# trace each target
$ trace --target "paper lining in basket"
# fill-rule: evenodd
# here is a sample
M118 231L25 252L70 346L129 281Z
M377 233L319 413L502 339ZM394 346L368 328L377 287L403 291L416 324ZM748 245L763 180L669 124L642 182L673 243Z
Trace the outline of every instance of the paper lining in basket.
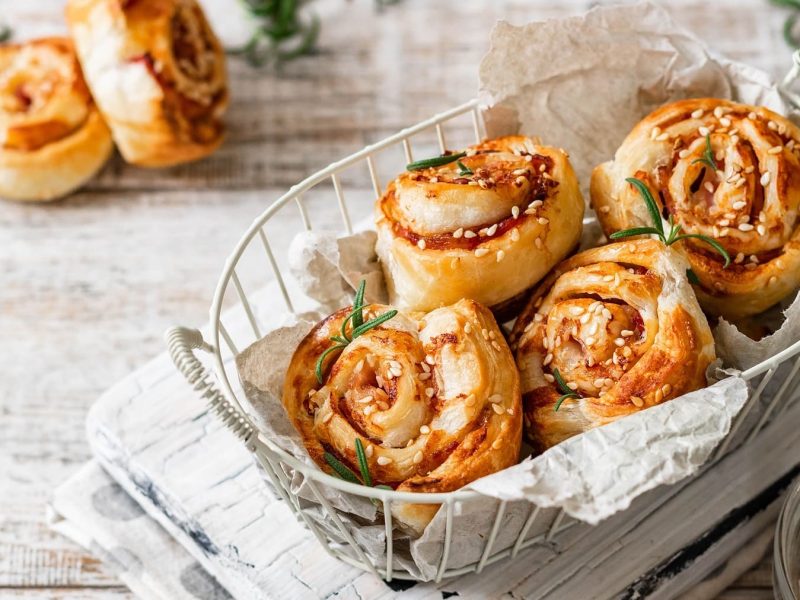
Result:
M492 33L492 46L481 66L482 99L489 107L485 113L489 136L515 132L538 136L549 144L568 148L580 179L587 184L590 167L610 157L631 127L658 105L687 96L727 97L788 112L776 89L761 71L723 60L714 60L697 39L677 28L663 10L649 3L632 6L594 9L585 16L515 27L501 22ZM673 483L695 474L725 435L748 397L745 381L734 375L709 387L572 438L537 457L477 481L469 486L487 497L486 502L471 502L455 512L449 567L456 568L478 560L499 499L509 501L495 549L508 548L522 528L532 501L556 515L559 509L584 522L595 523L623 509L644 492L659 485ZM375 233L366 232L345 238L305 232L292 243L292 271L305 291L320 303L320 314L307 315L265 336L239 355L236 361L245 391L266 436L301 460L311 462L280 404L282 377L296 345L322 315L350 302L349 289L362 277L369 281L368 301L383 301L379 266L372 251ZM423 579L434 578L441 554L445 518L441 510L418 540L395 539L395 560ZM377 517L375 508L369 501L347 497L329 488L325 492L333 504L352 515L353 530L380 555L385 541L383 526L363 526ZM756 347L733 334L717 337L721 356L744 358L729 363L738 367L746 363L744 352L773 352L799 324L793 311L773 342ZM299 473L293 473L293 490L308 503L315 504ZM315 519L327 528L324 510ZM547 519L537 521L537 527L548 527Z

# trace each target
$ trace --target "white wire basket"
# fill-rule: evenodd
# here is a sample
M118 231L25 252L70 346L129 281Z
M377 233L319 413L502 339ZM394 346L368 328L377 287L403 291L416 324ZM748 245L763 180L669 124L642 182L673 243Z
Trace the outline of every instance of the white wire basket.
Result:
M295 313L303 301L287 282L280 259L273 251L267 226L281 210L294 210L305 231L313 228L304 196L330 182L336 199L344 233L353 233L347 180L358 180L357 171L367 174L375 197L382 195L381 176L395 176L412 160L417 136L430 135L443 153L451 126L461 134L468 128L476 143L484 137L482 115L478 101L471 101L395 134L313 174L280 197L254 221L226 261L210 310L210 344L196 330L177 327L167 331L168 348L177 368L225 424L255 456L275 490L332 556L389 581L399 579L421 580L420 576L395 560L396 540L391 509L392 503L437 503L445 513L444 537L434 581L482 570L488 565L516 555L529 546L555 541L568 527L592 528L567 516L563 510L555 512L530 503L523 525L511 544L495 547L507 503L495 500L495 512L484 535L481 556L469 565L448 565L453 537L453 515L466 504L486 497L467 490L439 493L396 492L348 483L290 455L260 434L234 389L235 369L230 358L262 336L253 298L242 285L243 256L248 252L258 252L260 265L269 265L265 284L276 285L289 313ZM787 349L742 373L750 389L748 401L734 422L729 433L708 462L707 468L733 449L754 439L769 422L784 413L798 398L796 391L800 366L800 340ZM328 501L325 488L333 488L345 494L375 500L381 509L386 538L384 550L378 554L358 541L351 521ZM236 294L250 331L229 331L223 307L229 294ZM298 471L323 511L312 510L291 491L291 479ZM781 86L794 107L800 106L800 96L791 92L800 75L800 52L794 54L794 67ZM193 353L197 348L213 354L220 391L213 376ZM386 154L399 150L393 165L383 172L378 168Z

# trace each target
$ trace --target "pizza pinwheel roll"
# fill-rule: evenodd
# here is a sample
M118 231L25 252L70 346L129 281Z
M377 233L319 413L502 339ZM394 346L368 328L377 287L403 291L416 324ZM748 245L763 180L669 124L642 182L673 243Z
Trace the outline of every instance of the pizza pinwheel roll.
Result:
M800 130L791 121L765 108L706 98L678 101L656 110L635 126L618 150L613 161L596 166L591 179L591 200L606 233L653 224L637 190L625 179L634 177L646 183L665 219L671 217L684 233L708 236L723 246L734 262L725 269L723 258L701 239L688 239L676 244L700 282L694 286L701 304L708 313L736 319L764 311L800 287L800 222L797 211L800 204Z
M142 166L162 167L199 159L213 152L222 142L224 129L221 118L228 101L224 51L195 0L70 0L67 7L67 18L88 84L113 134L114 139L125 161Z
M542 146L523 136L509 136L484 142L459 153L410 164L411 169L392 182L377 203L376 214L378 238L377 250L387 280L391 303L404 308L428 310L467 298L473 299L501 313L577 246L581 232L584 204L573 169L564 150Z
M71 43L65 38L45 38L21 44L0 45L0 196L9 199L39 201L56 199L70 193L91 178L104 164L112 151L113 146L110 133L94 103L85 83Z
M399 491L442 492L455 490L474 480L517 463L521 440L521 412L519 380L513 357L490 311L474 301L464 300L425 314L390 311L388 306L370 304L357 311L351 307L332 314L315 326L295 351L286 376L282 402L312 458L327 471L366 485L387 485ZM393 503L393 514L404 527L419 535L440 506ZM358 454L363 452L364 466L362 470Z
M527 437L542 451L572 436L706 386L705 371L715 357L713 337L685 274L686 262L677 252L655 240L641 239L599 247L582 252L561 263L537 287L515 325L511 338L520 372Z

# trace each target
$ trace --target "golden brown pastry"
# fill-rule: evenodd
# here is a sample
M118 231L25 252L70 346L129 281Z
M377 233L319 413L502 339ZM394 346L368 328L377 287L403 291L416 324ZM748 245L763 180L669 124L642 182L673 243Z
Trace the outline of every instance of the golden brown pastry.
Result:
M52 200L70 193L89 179L103 166L113 148L110 133L93 102L85 83L70 40L63 38L45 38L21 44L0 45L0 197L17 200Z
M66 12L67 18L88 83L97 102L113 133L115 142L126 161L142 166L162 167L199 159L213 152L222 142L224 129L221 118L228 101L224 52L196 0L69 0Z
M715 357L713 337L685 274L686 262L672 249L655 240L639 239L600 247L581 252L560 264L538 285L527 306L515 324L511 338L520 372L526 431L533 444L542 451L574 435L705 386L705 371Z
M624 180L630 176L645 181L666 218L670 214L685 232L713 237L727 250L735 263L724 269L722 257L701 240L686 240L675 245L688 259L701 284L694 286L701 304L707 312L735 319L761 312L800 287L800 229L798 219L800 192L799 129L787 119L767 109L716 99L695 99L676 102L658 109L636 125L616 153L614 160L597 166L591 178L591 199L606 234L633 227L652 225L645 206L635 188Z
M362 442L372 484L388 485L399 491L438 492L453 491L481 477L517 463L521 440L521 411L519 379L512 355L490 311L472 300L462 300L453 305L424 314L403 312L352 340L345 348L327 355L321 365L322 384L315 373L315 365L324 351L337 345L330 338L341 334L342 324L351 312L351 308L339 310L316 325L294 352L286 377L282 401L312 458L328 472L334 472L324 454L329 452L356 473L360 472L356 452L356 439ZM438 509L439 505L393 504L393 514L409 530L419 535ZM387 305L365 305L364 322L388 312ZM352 321L346 327L352 337Z
M376 207L378 240L377 249L388 284L391 304L416 310L428 310L467 298L481 302L496 311L505 307L543 277L550 268L576 247L581 233L584 204L573 169L564 150L542 146L523 136L510 136L484 142L467 149L464 158L439 166L405 172L389 185Z

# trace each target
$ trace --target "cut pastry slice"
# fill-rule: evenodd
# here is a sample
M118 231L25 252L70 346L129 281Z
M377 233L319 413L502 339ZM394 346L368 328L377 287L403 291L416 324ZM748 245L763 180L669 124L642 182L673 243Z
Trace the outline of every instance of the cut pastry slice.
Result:
M45 38L21 44L0 45L0 197L17 200L52 200L70 193L95 175L111 154L113 146L110 133L103 121L86 86L71 43L66 38Z
M576 247L581 233L584 205L573 170L565 151L540 145L525 136L511 136L488 141L467 149L458 161L457 154L434 159L439 165L405 172L392 182L376 206L378 240L377 249L388 284L391 304L416 310L428 310L466 298L473 299L495 310L504 308L538 281L560 260Z
M143 166L162 167L199 159L213 152L222 142L224 129L221 118L228 101L224 51L195 0L139 0L128 2L117 0L70 0L66 9L67 18L89 86L113 133L115 142L126 161Z

